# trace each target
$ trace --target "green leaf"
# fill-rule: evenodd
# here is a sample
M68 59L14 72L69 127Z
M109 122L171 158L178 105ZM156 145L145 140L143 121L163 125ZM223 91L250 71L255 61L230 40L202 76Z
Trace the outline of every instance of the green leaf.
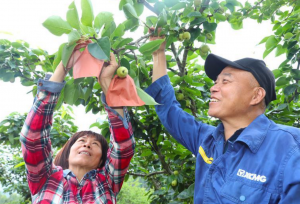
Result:
M137 16L139 16L143 13L144 9L144 4L142 3L137 2L135 3L134 4L134 8L137 14Z
M276 51L275 55L276 57L281 55L285 53L286 53L287 50L285 48L284 49L282 45L278 44L276 48L277 48Z
M68 40L69 44L71 44L75 43L81 38L80 33L76 30L72 30L68 35Z
M284 76L282 77L280 77L276 82L276 86L280 86L289 84L289 79L288 79Z
M200 25L202 23L207 21L208 20L204 17L199 17L201 18L197 18L193 20L190 24L190 26Z
M136 18L138 18L137 14L133 6L129 3L125 4L123 7L123 11L127 19Z
M55 35L60 36L63 34L67 34L71 32L72 30L72 28L68 22L64 21L61 17L57 16L52 16L48 18L47 19L47 20L43 22L43 26L47 28L51 33Z
M300 80L300 70L294 69L292 69L291 72L294 79L299 80Z
M217 24L215 23L208 23L207 21L203 23L203 25L204 29L208 31L208 32L212 32L212 31L216 30L217 26Z
M74 79L72 79L68 81L65 86L64 96L64 100L67 104L72 105L77 101L79 97L81 92L82 92L82 88L78 84L74 84Z
M64 99L64 95L65 87L64 87L61 92L58 99L57 103L54 110L56 111L60 109L63 103Z
M267 50L271 48L276 47L276 46L278 43L278 41L274 35L271 36L270 35L266 42L265 46Z
M265 58L268 54L269 56L269 52L270 53L277 47L275 46L269 49L266 49L263 54L263 58Z
M223 22L227 20L227 17L219 13L214 13L213 15L215 19L219 20L219 21Z
M78 30L80 29L80 23L78 15L77 9L75 5L74 1L69 5L68 9L70 10L67 11L66 18L68 23L74 28Z
M18 168L25 165L25 162L22 162L18 163L18 164L14 166L14 168Z
M186 7L186 3L182 2L179 3L170 8L170 10L178 10L182 9Z
M267 41L270 36L266 36L268 37L264 37L259 43L260 44L265 43Z
M113 18L113 14L109 12L101 12L95 17L94 26L95 28L99 30L100 30L103 25L108 25L114 20Z
M111 35L110 38L111 39L113 39L113 37L122 37L125 33L125 26L123 24L119 24L118 26Z
M114 21L110 22L110 24L106 25L104 29L102 31L101 36L104 37L110 37L112 33L113 33L116 28L116 25Z
M81 0L81 4L82 14L81 21L83 25L87 26L92 27L94 18L93 10L91 1L89 0Z
M53 70L55 70L58 65L59 64L61 60L64 47L67 43L64 43L60 45L59 49L55 55L55 58L53 62L52 69Z
M285 34L284 35L284 39L287 40L291 39L294 35L293 33L289 32Z
M125 45L126 45L133 41L133 39L131 38L127 38L123 39L115 44L114 44L113 48L114 46L116 50L117 49L124 46Z
M72 54L74 49L77 44L76 43L74 44L68 45L68 44L63 47L62 56L62 62L64 67L67 67L68 62Z
M88 49L90 54L94 57L101 60L109 60L110 58L110 44L109 39L108 37L104 37L99 39L98 38L97 42L88 44Z
M238 21L240 22L231 23L231 27L235 30L239 30L243 28L243 21Z
M167 15L164 9L159 15L157 24L156 28L161 27L162 27L167 24Z
M146 149L142 152L141 156L145 157L151 155L152 155L152 151L150 149Z
M120 0L119 6L119 10L122 10L124 5L128 3L132 5L133 5L133 1L131 0Z
M137 92L139 97L140 97L143 102L145 102L145 105L159 105L153 98L140 88L138 87L136 87Z
M125 21L122 23L125 27L125 31L129 30L134 29L134 28L139 26L139 19L131 18L133 19L129 19Z
M199 11L195 11L190 13L186 16L190 18L193 17L201 17L202 16L200 12Z
M298 87L298 85L296 84L290 84L292 85L288 85L288 86L284 88L284 93L287 97L288 96L292 94L295 93L295 92Z
M158 40L151 41L142 45L139 49L140 52L145 55L151 55L154 51L158 50L160 46L165 40L166 39L156 39Z

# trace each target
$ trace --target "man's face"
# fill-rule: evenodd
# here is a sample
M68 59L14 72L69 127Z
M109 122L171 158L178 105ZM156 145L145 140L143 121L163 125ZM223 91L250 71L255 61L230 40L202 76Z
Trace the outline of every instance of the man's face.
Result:
M252 109L250 104L252 96L253 98L254 88L260 86L256 80L253 75L249 72L234 68L230 67L225 67L216 80L215 85L211 87L211 102L209 103L209 107L208 114L221 120L236 119L243 117Z
M69 169L71 169L75 167L78 168L90 169L89 170L95 169L99 166L101 157L102 155L102 149L101 145L99 141L97 141L96 137L90 136L84 136L77 139L77 140L72 146L70 150L69 161Z

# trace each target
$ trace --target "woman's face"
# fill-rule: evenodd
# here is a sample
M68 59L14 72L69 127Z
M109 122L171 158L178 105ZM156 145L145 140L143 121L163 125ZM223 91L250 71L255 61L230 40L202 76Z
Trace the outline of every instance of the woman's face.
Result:
M76 168L83 168L89 170L96 169L100 165L102 154L102 149L101 144L96 138L96 137L86 135L77 139L70 149L69 160L69 169Z

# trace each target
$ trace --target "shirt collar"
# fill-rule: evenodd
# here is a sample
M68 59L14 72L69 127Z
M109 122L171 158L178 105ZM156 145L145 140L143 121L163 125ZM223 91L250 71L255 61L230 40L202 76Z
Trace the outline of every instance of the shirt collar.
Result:
M246 143L247 145L253 153L256 153L260 147L264 140L266 136L268 129L271 124L271 123L267 117L263 114L262 114L256 118L252 123L250 123L248 127L246 127L237 139L236 141L240 141Z
M64 169L63 172L63 177L66 178L68 174L69 176L69 174L74 177L75 177L73 173L72 173L70 169Z
M253 153L256 153L264 140L266 136L266 134L271 123L267 117L263 114L260 114L255 120L250 123L248 127L245 128L239 136L236 141L240 141L245 143L250 149ZM215 140L216 140L220 139L217 137L222 137L224 140L224 127L222 123L220 123L212 134Z
M95 169L93 170L92 170L85 174L84 177L91 179L92 178L96 175L96 171L98 170ZM69 175L73 177L76 177L70 169L65 169L64 171L63 169L63 175L65 179L68 175Z

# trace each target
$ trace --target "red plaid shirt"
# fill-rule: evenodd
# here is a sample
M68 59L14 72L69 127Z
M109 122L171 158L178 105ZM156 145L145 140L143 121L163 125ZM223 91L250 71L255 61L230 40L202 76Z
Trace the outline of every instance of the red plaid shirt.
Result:
M39 93L29 113L22 129L20 139L22 146L23 155L26 165L27 179L32 196L33 204L37 203L42 204L51 203L55 204L66 203L80 203L89 204L94 203L109 204L116 203L116 197L121 188L124 178L134 153L135 143L128 113L126 108L124 114L124 123L109 107L105 107L108 114L111 134L110 145L106 165L101 169L93 170L86 174L80 182L76 178L70 170L64 170L59 166L53 165L53 157L49 135L52 124L53 111L60 93L53 93L41 90ZM124 126L126 123L126 129Z

